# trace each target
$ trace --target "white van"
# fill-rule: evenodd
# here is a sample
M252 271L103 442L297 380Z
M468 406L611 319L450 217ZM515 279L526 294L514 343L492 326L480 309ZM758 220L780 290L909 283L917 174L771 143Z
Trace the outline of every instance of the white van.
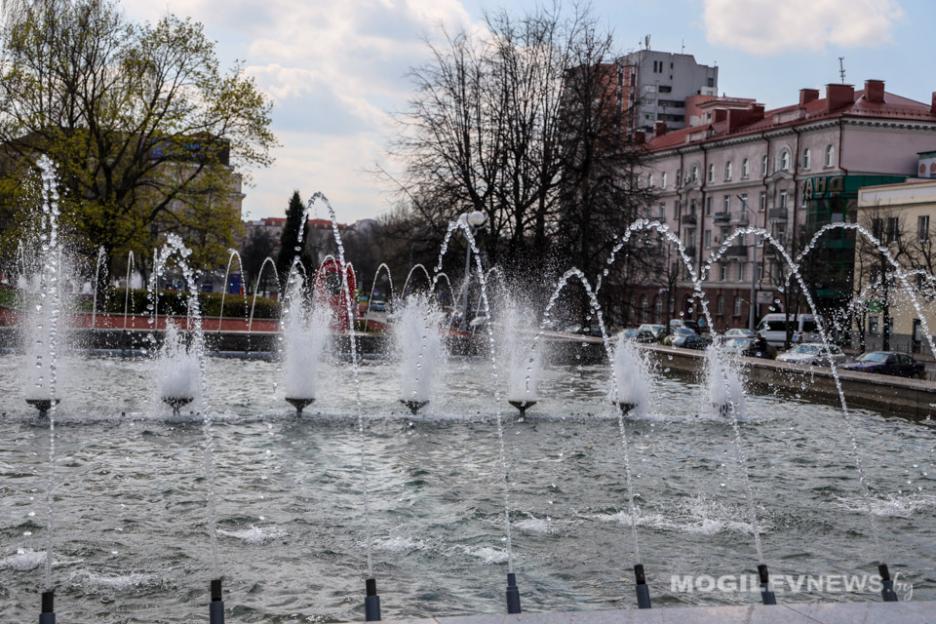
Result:
M787 315L783 313L771 313L763 316L757 327L757 331L772 346L782 347L786 341L787 331ZM798 343L816 342L820 340L815 316L811 314L790 314L789 319L789 329L791 330L793 342Z

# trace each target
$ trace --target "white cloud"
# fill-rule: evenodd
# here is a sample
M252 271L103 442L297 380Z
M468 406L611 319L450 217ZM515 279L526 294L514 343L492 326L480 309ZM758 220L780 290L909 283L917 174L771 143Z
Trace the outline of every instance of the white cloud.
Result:
M428 56L423 37L439 33L442 26L452 31L475 27L460 0L188 0L166 0L161 4L146 0L124 0L123 5L131 18L153 20L168 12L189 16L204 23L208 36L218 40L223 62L245 59L247 72L255 78L259 87L274 100L273 126L282 144L270 169L251 172L254 185L246 190L245 207L254 218L282 213L292 189L299 188L305 195L321 189L348 220L378 214L389 208L380 183L366 172L379 164L392 170L397 167L385 157L389 139L396 129L391 113L405 109L411 86L405 74L411 66L422 63Z
M704 20L707 38L710 43L737 48L749 53L763 55L800 51L819 51L830 45L849 47L871 47L891 41L894 24L904 15L897 0L704 0Z

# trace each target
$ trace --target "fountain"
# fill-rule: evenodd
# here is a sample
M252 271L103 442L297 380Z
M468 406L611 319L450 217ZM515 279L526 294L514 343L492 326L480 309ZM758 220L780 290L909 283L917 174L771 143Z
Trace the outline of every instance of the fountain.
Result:
M189 347L184 336L173 321L167 320L163 342L156 359L159 400L171 408L174 419L178 419L182 408L194 401L199 389L200 371L197 354Z
M488 419L480 425L494 435L493 422L496 414L496 447L493 439L490 448L480 446L467 454L464 465L443 466L445 472L433 476L457 474L459 470L476 469L479 464L478 453L484 453L492 463L496 457L498 477L503 481L503 535L498 537L505 545L505 559L500 558L499 550L489 560L495 564L507 561L506 608L508 613L521 613L520 594L512 558L511 524L522 527L513 514L524 513L524 507L541 495L541 482L531 481L527 474L513 481L505 438L523 457L526 463L532 455L534 461L562 457L562 452L570 450L549 434L553 422L561 422L550 433L571 434L574 438L587 437L588 449L600 450L600 445L613 440L619 457L611 457L612 473L598 475L605 478L624 481L616 495L622 499L621 509L614 509L617 522L630 522L637 607L644 609L651 607L650 587L641 557L641 542L638 540L638 526L653 522L651 515L638 507L636 500L663 507L666 497L656 495L672 490L680 496L706 486L705 477L694 478L692 474L662 485L653 473L662 469L664 478L667 452L647 451L648 446L660 443L657 439L669 436L672 453L689 448L693 452L698 448L688 446L686 440L703 445L707 441L689 428L693 426L691 414L696 413L700 401L693 387L672 379L670 382L686 390L684 397L668 394L667 409L681 412L689 424L680 427L658 427L652 436L645 436L644 423L631 422L630 417L640 418L650 412L650 387L653 382L646 360L646 352L636 344L621 337L612 345L605 332L603 315L595 293L580 270L570 269L562 277L544 312L544 321L550 320L560 293L567 283L576 279L586 292L591 314L601 328L610 382L601 375L588 375L588 367L580 367L581 376L561 392L579 393L576 398L580 405L592 401L606 411L581 418L588 423L580 427L575 418L566 419L566 405L560 403L556 410L549 407L558 397L561 390L539 382L542 373L542 354L549 338L543 338L543 330L532 336L525 330L530 325L530 315L522 313L511 303L499 313L501 324L489 323L485 327L491 345L491 376L482 380L470 378L453 391L450 401L458 401L458 411L480 415L479 420ZM484 537L485 528L489 528L492 511L500 516L500 510L491 505L488 481L478 486L473 475L463 494L457 479L451 479L441 487L422 472L433 474L433 461L439 457L434 449L428 451L422 445L429 442L442 448L448 441L446 427L426 428L426 431L407 432L407 438L402 442L381 431L381 414L378 408L374 424L373 439L365 435L365 418L360 396L362 384L367 392L368 410L383 396L393 392L394 377L389 366L377 355L361 368L363 381L358 378L358 358L361 356L356 342L347 272L343 270L350 265L343 256L343 250L331 261L343 268L336 275L341 276L342 284L337 287L335 297L347 307L352 375L334 375L341 387L332 391L335 396L353 397L356 425L350 434L339 425L330 426L325 436L319 433L324 427L307 427L290 419L291 432L296 436L311 436L311 444L307 447L327 451L307 456L293 448L293 438L283 440L285 450L282 457L277 456L276 468L270 471L275 476L281 469L287 478L297 483L308 483L304 479L311 466L307 458L321 456L324 487L300 491L298 488L283 488L278 484L262 491L271 496L282 496L275 504L298 506L301 502L316 497L316 506L319 498L333 497L335 504L348 508L348 492L359 486L364 493L359 522L365 533L363 539L347 539L348 529L340 517L338 522L323 521L311 512L307 515L301 510L290 511L296 518L289 531L321 531L327 535L328 548L335 549L337 565L349 566L343 559L352 560L358 549L368 551L363 615L368 622L381 619L381 608L371 560L373 526L382 540L386 532L394 538L393 532L404 523L400 519L410 514L417 520L425 520L411 511L430 504L448 507L440 512L457 519L452 521L466 524L457 531L491 540L490 532ZM169 421L177 420L185 406L195 405L203 420L205 479L207 485L207 529L211 540L211 560L213 573L210 585L209 621L221 624L225 616L221 576L217 566L215 487L225 489L219 500L235 501L241 485L236 476L214 482L213 474L211 412L221 406L206 402L206 366L216 376L239 375L237 366L213 359L206 365L202 335L201 315L195 295L196 285L188 268L182 268L190 292L185 319L172 319L173 310L163 310L164 319L159 319L155 303L159 301L155 287L150 291L150 320L155 342L161 327L156 321L166 323L160 347L153 351L157 399L172 408L172 418ZM242 403L231 404L231 423L224 423L233 433L224 439L236 441L242 431L256 433L250 429L257 410L264 414L276 412L275 402L286 401L296 409L297 415L314 402L322 383L318 379L328 339L330 319L328 306L306 301L298 268L289 277L281 315L282 356L276 367L259 363L258 369L249 371L246 377L233 379L234 384L244 379L244 385L266 381L268 377L282 383L283 393L275 393L275 397L254 397L256 403L245 409ZM747 514L744 531L752 533L758 561L756 581L759 583L760 599L764 604L776 604L760 539L764 532L759 524L750 473L748 472L748 448L753 457L763 448L762 444L770 444L774 452L781 452L790 431L802 432L795 423L784 422L773 431L770 424L744 429L747 440L742 439L739 421L749 416L753 419L764 413L763 402L776 405L782 400L771 395L757 401L747 401L739 363L719 347L717 336L715 346L710 347L704 355L706 382L703 389L703 411L716 415L715 424L707 422L700 426L721 431L720 422L730 424L740 475L737 478L745 490L742 504L739 491L736 504L740 514ZM27 402L50 421L49 477L47 483L48 533L44 537L49 540L44 561L48 569L42 591L42 612L40 622L54 622L54 591L51 580L53 552L52 500L55 482L55 406L60 402L56 392L61 370L55 356L57 339L65 331L56 318L64 308L60 298L62 290L62 256L49 247L43 261L43 272L37 280L24 277L21 282L25 286L36 284L36 292L46 294L32 317L34 321L27 320L24 329L31 328L30 322L41 330L34 334L37 343L27 342L29 363L38 367L29 367L30 383L24 384ZM431 298L440 282L447 279L438 268L426 294L411 294L393 316L394 333L399 380L399 400L415 415L433 400L433 406L445 406L445 389L439 384L446 363L441 315ZM432 552L444 553L447 561L472 552L476 545L451 534L438 532L419 540L401 541L406 546L401 550L398 544L384 545L402 559L416 561L419 565L435 565L435 559L425 554ZM401 498L381 481L377 491L387 493L372 516L369 505L369 481L373 475L394 480L403 460L418 466L418 478L406 480ZM536 431L515 427L511 436L508 422L506 432L500 411L505 401L519 411L522 420L527 410L538 403L547 416L539 429L548 431L536 439ZM185 249L177 238L167 242L167 247L157 254L151 283L154 285L165 279L166 260L177 254L182 265L186 256ZM470 247L475 251L477 277L481 288L480 302L485 317L498 319L498 315L490 315L485 279L494 274L504 284L503 275L492 270L484 271L469 229L464 230ZM550 487L550 498L568 496L560 505L574 500L568 491L585 500L576 500L576 504L592 508L609 505L606 499L591 499L586 487ZM661 526L665 526L665 538L648 531L640 536L652 549L668 547L677 524L666 511L659 511ZM855 533L850 538L862 543L879 539L873 531L871 534L855 530L847 522L848 513L841 509L832 509L827 516L819 519L818 527L842 520L845 529ZM901 590L897 577L892 577L886 563L878 563L878 573L881 579L881 597L888 602L896 601ZM524 557L532 560L548 551L552 557L563 547L559 540L550 540L548 547L532 540L529 548L524 549ZM855 451L860 485L867 497L864 473L852 428L862 427L862 421L872 416L862 415L848 423L850 439ZM451 438L455 444L463 444L474 435L474 421L452 427L459 433ZM707 310L700 276L689 267L695 298L705 314ZM785 550L801 552L802 544L798 530L791 531L786 547L776 546L781 558ZM883 462L874 468L880 471L879 478L905 480L899 469ZM124 436L133 439L133 445L113 448L122 457L139 450L135 445L146 445L146 440L137 436ZM76 469L73 465L59 469L69 470L67 477L71 482L76 475L86 476L90 481L99 478L95 471ZM572 540L571 552L581 552L583 545L578 534L586 531L567 532L563 540ZM19 447L29 447L15 439L3 461L13 465ZM273 604L280 598L276 588L257 588L257 602L263 602L264 592L269 591L276 597L264 605ZM57 505L71 506L68 513L58 515L68 518L70 513L84 513L74 506L74 500L55 498ZM339 423L350 411L350 401L340 404L333 415ZM237 462L240 448L225 450L224 465ZM360 453L360 471L348 461L348 447ZM826 436L821 419L809 419L810 430ZM438 530L426 522L411 527L414 531L426 531L428 534ZM477 505L479 519L463 513L466 500L473 507ZM0 563L0 580L7 581L3 574L12 574L13 564ZM771 526L765 523L764 528L770 528L771 538L780 541L774 534L781 534L788 528ZM575 472L573 463L562 463L559 470L565 476ZM507 363L506 379L498 382L498 363ZM908 426L903 440L915 441L919 433ZM408 507L405 514L399 514L393 502L403 500ZM121 436L100 436L105 442L100 443L104 449ZM832 412L828 406L809 406L827 416ZM608 434L616 423L620 439L610 440ZM922 465L921 490L928 485L925 471L929 466ZM796 462L789 463L791 472L798 471L801 478L807 468L799 469ZM88 424L90 435L97 441L98 425ZM450 237L461 225L450 227L441 255ZM928 514L917 514L920 524L928 521ZM511 494L516 490L518 502L512 509ZM796 495L797 487L786 488L785 495ZM503 330L499 340L495 340L491 331ZM577 526L594 519L575 518ZM765 470L754 474L763 484ZM8 423L4 434L17 433ZM100 550L96 545L86 548L86 553ZM368 470L368 457L374 463L373 473ZM907 453L915 452L913 443L907 444ZM283 568L295 563L284 558ZM636 230L653 225L644 221ZM187 427L173 435L185 436ZM338 550L341 545L348 545L347 553ZM283 461L288 452L295 461ZM306 536L282 539L295 539L299 544ZM759 501L765 507L771 504L770 500ZM304 447L304 439L295 444L296 447ZM586 590L600 594L599 590L592 587ZM104 491L97 482L94 491ZM127 292L124 305L126 326ZM185 514L183 509L174 509L174 513ZM468 499L475 495L483 503ZM469 359L466 368L477 364ZM631 440L641 440L641 444L632 445ZM522 443L539 445L522 448ZM411 290L416 282L403 286ZM743 561L732 560L733 565L743 564ZM609 599L607 595L598 595L597 599ZM874 444L876 436L864 443ZM160 510L151 510L155 519ZM99 459L105 467L109 459ZM593 470L601 470L599 465L592 465ZM335 368L342 365L339 362L331 363ZM389 276L389 267L381 265ZM57 279L58 288L50 288ZM833 558L831 566L841 562ZM349 570L341 570L347 579ZM654 560L664 562L664 555ZM60 565L61 554L54 565ZM912 477L906 476L907 487ZM812 417L807 411L803 418ZM420 553L415 557L409 550ZM584 571L595 571L587 566ZM584 546L594 546L586 541ZM584 459L591 463L591 456ZM631 463L634 462L634 470L631 471ZM262 403L269 398L270 404ZM87 367L93 369L97 363Z
M645 416L649 403L649 395L650 373L644 355L634 342L622 335L618 337L614 348L612 364L615 374L617 395L611 397L612 402L618 406L623 416L633 415L638 416Z
M329 328L332 318L329 308L321 301L316 302L313 310L308 310L305 302L301 280L292 273L288 281L281 323L281 334L284 345L284 380L285 400L295 408L297 416L301 416L303 409L315 401L318 369L324 356L329 336Z
M509 297L505 297L503 305L503 321L501 327L499 344L502 350L501 359L509 363L507 403L519 411L519 417L521 421L525 419L526 411L538 403L538 384L542 369L542 355L540 343L528 337L533 324L532 316Z
M442 317L425 295L410 295L405 301L393 326L395 345L400 365L400 402L408 408L414 416L429 403L444 369L446 357L443 338L441 331Z

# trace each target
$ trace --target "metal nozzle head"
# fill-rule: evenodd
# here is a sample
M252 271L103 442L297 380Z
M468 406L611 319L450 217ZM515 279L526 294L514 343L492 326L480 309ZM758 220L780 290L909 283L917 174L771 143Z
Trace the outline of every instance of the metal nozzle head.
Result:
M222 581L219 577L219 579L214 579L210 581L210 589L211 601L213 602L222 601Z
M646 584L646 580L644 566L641 564L636 564L634 567L635 576L637 584L640 585Z

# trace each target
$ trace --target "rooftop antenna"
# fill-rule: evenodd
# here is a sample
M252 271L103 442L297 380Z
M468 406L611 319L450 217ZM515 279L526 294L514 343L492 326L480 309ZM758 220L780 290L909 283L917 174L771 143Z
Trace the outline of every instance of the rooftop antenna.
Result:
M846 78L846 71L844 65L844 57L838 57L839 63L839 70L841 82L843 84L845 84Z
M684 53L685 49L685 40L686 39L682 38L681 43L681 53Z
M644 40L645 49L648 50L650 49L650 46L651 34L646 34Z

